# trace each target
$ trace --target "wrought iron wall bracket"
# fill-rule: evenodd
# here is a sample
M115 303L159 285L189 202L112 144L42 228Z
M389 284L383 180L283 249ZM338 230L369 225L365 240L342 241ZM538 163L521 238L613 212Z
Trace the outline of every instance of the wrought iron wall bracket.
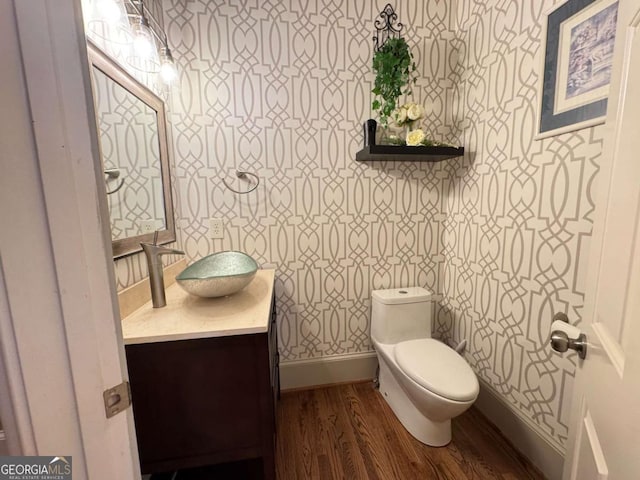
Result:
M395 37L399 37L403 27L402 23L398 22L398 16L391 4L387 4L375 20L374 25L376 32L373 37L374 51L378 51L386 42L390 38Z

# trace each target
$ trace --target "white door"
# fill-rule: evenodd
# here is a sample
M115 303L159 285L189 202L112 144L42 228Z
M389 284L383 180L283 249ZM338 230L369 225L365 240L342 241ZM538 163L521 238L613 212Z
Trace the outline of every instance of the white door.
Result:
M97 134L90 87L89 70L79 0L0 0L0 106L0 326L0 407L10 455L72 456L74 480L140 479L133 418L130 408L108 420L105 413L103 391L121 383L127 376L115 289L108 220L105 189L98 154Z
M582 480L600 479L623 480L640 479L640 33L640 0L620 0L615 61L607 124L609 128L598 186L597 216L589 266L586 315L582 331L586 334L588 343L586 359L581 361L576 376L570 434L563 479Z

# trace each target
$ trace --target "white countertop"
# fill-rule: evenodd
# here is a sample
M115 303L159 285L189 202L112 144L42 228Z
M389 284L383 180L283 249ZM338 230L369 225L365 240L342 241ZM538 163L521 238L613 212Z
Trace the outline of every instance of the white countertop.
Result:
M166 288L167 305L162 308L154 309L150 301L122 320L124 344L135 344L225 336L266 332L269 326L271 301L273 292L275 270L259 270L249 285L239 292L228 297L214 298L202 298L190 295L175 283Z

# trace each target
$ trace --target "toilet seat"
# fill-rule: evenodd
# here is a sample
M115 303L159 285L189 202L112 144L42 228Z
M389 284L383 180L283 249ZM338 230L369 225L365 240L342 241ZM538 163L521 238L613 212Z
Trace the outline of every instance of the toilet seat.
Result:
M397 363L401 370L410 378L424 388L434 393L450 400L463 402L476 400L479 390L479 384L473 371L467 363L457 352L441 342L430 338L407 340L396 344L394 355Z

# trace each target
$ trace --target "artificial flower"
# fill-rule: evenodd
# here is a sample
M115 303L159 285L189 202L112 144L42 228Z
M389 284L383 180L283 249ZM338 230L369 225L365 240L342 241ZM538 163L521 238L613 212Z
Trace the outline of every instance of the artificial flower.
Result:
M414 103L415 104L408 104L409 106L406 111L407 112L406 114L407 118L411 121L415 121L422 118L424 115L424 108L420 105L418 105Z
M391 116L395 121L396 125L401 126L409 126L409 128L413 128L416 122L424 117L425 112L424 107L413 102L409 102L395 109Z
M416 146L420 145L424 141L426 137L424 131L421 129L418 129L407 132L406 141L407 146Z
M400 126L404 124L406 122L407 116L407 110L402 107L401 107L395 111L395 116L394 116L396 124Z

